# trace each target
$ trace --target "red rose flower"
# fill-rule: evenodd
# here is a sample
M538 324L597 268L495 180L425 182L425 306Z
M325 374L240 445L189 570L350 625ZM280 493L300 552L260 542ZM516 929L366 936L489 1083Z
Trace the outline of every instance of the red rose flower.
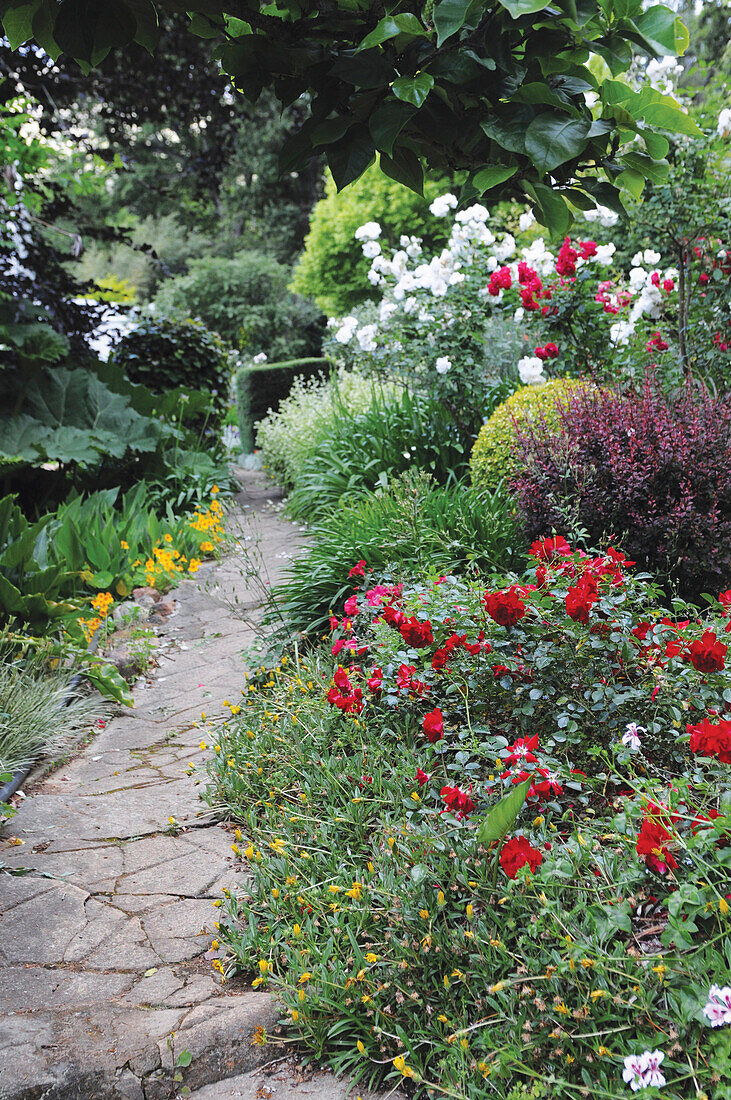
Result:
M695 641L688 646L687 658L696 670L707 674L722 670L725 666L725 656L729 647L720 642L713 631L706 630L701 639Z
M664 875L670 870L677 867L677 862L668 845L674 844L674 838L662 822L664 820L669 824L669 820L662 812L663 808L651 806L646 811L636 843L637 854L643 857L648 866L659 874ZM661 810L659 814L655 811Z
M502 848L500 856L500 864L509 878L515 879L518 871L521 867L528 865L533 874L544 860L541 852L534 848L524 836L518 835L505 842Z
M365 577L365 560L361 560L349 570L348 576L351 578L356 577Z
M718 598L720 603L725 610L731 609L731 589L724 592L720 593Z
M407 644L416 648L423 648L434 643L431 623L429 620L421 621L414 617L399 624L399 630L404 640Z
M443 716L440 708L435 708L434 710L426 714L423 720L422 725L425 733L430 743L435 743L443 738Z
M367 686L370 691L374 693L380 693L382 689L383 677L382 669L375 667L371 671L371 675L367 682Z
M475 804L468 793L457 787L444 786L440 791L440 795L449 810L454 813L460 819L466 816L475 808Z
M525 616L526 610L525 605L516 592L514 586L505 590L492 593L486 592L482 601L489 616L500 625L507 627L514 625Z
M565 598L566 613L574 620L582 623L588 623L590 610L597 598L590 587L581 582L577 585L569 588Z
M402 623L406 621L406 617L402 611L395 608L391 605L387 605L384 609L382 613L383 620L392 626L398 629Z
M416 775L415 778L421 788L429 781L430 775L424 772L421 768L417 767Z
M549 562L555 558L570 556L573 552L571 548L563 536L558 535L552 538L548 537L532 542L530 549L530 555L540 561Z
M690 748L692 752L705 756L717 756L722 763L731 763L731 721L721 720L714 725L707 717L702 722L696 725L687 725L687 731L690 735Z

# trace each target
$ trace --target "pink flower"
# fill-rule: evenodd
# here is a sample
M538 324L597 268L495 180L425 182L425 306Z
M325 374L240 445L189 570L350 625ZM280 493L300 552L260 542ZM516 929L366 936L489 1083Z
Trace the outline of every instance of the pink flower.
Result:
M358 612L357 595L352 595L344 602L344 610L347 616L355 616Z
M365 560L361 560L349 570L348 576L351 578L356 577L365 577Z
M722 987L715 984L709 988L707 1004L703 1007L703 1012L709 1020L711 1028L726 1025L731 1025L731 986Z

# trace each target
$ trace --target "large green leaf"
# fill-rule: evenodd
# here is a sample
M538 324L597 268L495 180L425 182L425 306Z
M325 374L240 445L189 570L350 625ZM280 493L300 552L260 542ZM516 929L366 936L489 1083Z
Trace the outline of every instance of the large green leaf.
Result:
M401 131L415 112L413 105L397 100L392 100L386 102L379 107L371 117L369 125L371 135L378 150L391 155L395 141Z
M495 805L481 824L477 835L478 843L487 844L501 840L508 832L515 822L525 802L532 780L529 778L516 786Z
M549 6L551 0L499 0L502 6L507 9L512 16L517 19L521 16L538 12L543 10Z
M651 126L655 126L673 133L680 133L690 136L700 136L701 132L694 120L687 114L673 97L665 95L651 88L645 87L638 95L632 109Z
M391 178L419 194L423 194L424 171L418 158L411 150L400 147L393 150L393 157L383 153L380 159L381 169Z
M33 36L33 16L37 7L36 2L32 1L10 9L4 13L2 22L11 50L15 50Z
M517 167L513 167L502 165L491 165L477 171L472 182L478 192L483 193L512 177L517 171Z
M398 99L412 104L418 108L422 106L434 84L434 78L430 73L422 72L413 77L401 77L392 82L392 90Z
M654 183L662 183L667 179L669 172L669 165L667 161L661 160L655 160L643 154L636 152L629 152L620 157L621 162L631 169L642 174L647 179Z
M579 156L586 146L590 125L587 120L567 119L557 114L546 112L537 116L528 127L525 140L526 150L541 175L548 173L567 161Z
M474 6L474 0L442 0L434 6L433 19L437 34L437 46L439 47L462 27L466 20L470 8Z
M535 211L537 219L550 230L552 234L561 237L567 233L572 221L572 217L564 199L560 193L543 184L526 184L526 190L534 196L538 203L538 207Z
M659 55L678 55L683 53L687 47L689 42L688 30L674 12L668 8L661 5L654 5L633 20L641 36L650 48Z
M327 147L328 164L338 191L339 191L358 178L373 161L375 157L375 147L369 132L363 127L352 127L345 136L335 143Z
M410 13L399 14L401 15L387 16L381 19L377 25L363 40L358 47L357 52L374 47L402 35L413 37L425 35L425 29L416 16Z

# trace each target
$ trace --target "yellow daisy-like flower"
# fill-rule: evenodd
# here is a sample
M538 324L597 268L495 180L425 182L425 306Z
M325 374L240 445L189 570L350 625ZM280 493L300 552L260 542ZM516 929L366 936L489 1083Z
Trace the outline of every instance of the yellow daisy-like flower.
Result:
M378 960L378 955L372 952L368 952L365 956L366 962L371 963L376 963Z
M403 1056L397 1056L393 1061L394 1068L401 1073L403 1077L414 1078L414 1069L407 1064Z

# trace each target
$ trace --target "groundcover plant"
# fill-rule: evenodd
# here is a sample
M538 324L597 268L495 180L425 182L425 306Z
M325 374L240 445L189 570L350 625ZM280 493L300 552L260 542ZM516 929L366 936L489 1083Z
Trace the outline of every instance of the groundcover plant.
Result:
M526 575L475 580L424 573L408 582L372 572L363 560L349 570L354 589L323 648L255 676L225 722L213 730L210 800L224 803L241 824L233 851L250 865L252 877L244 892L228 891L220 904L216 967L226 975L241 969L278 994L294 1035L362 1083L410 1081L419 1093L457 1097L602 1096L729 1097L726 1068L731 1050L731 812L731 696L726 669L731 592L723 592L702 611L678 601L664 609L651 580L614 548L586 555L558 536L535 541Z

